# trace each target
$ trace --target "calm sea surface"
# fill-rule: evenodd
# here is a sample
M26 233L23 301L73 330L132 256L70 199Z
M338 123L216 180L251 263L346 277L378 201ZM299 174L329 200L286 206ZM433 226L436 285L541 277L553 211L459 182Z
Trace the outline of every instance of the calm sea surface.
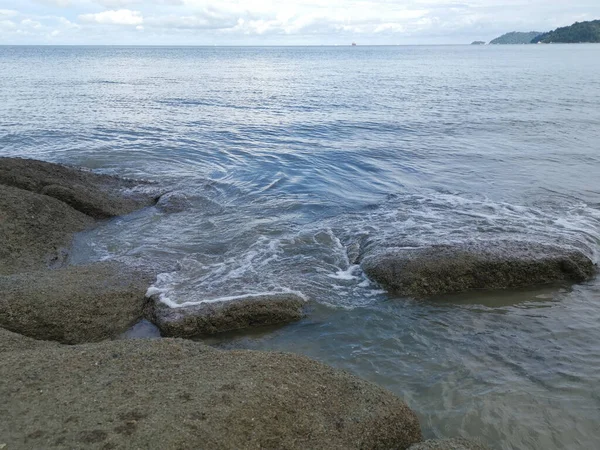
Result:
M106 173L155 180L161 188L187 196L189 208L175 215L151 208L109 222L77 238L73 262L111 258L138 259L179 269L162 273L155 288L173 302L192 302L244 294L288 290L299 291L314 301L308 318L297 324L249 335L230 335L207 342L222 347L283 350L305 354L383 385L401 396L418 412L426 437L479 437L495 449L600 449L600 279L580 285L439 298L426 301L391 297L372 284L347 258L345 247L360 238L393 239L413 245L504 237L577 246L598 261L600 250L600 45L553 46L253 48L0 47L0 154L80 165Z

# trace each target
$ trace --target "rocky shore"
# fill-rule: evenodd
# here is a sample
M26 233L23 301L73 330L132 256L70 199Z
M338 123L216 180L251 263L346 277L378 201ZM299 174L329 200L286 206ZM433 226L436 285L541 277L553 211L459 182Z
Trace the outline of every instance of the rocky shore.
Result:
M9 449L42 448L179 448L276 448L295 449L306 448L341 449L360 448L405 449L422 439L417 416L400 398L370 383L303 357L278 353L216 350L197 342L171 339L147 340L113 340L144 316L156 321L165 335L188 337L247 327L286 322L301 319L305 300L294 295L245 296L227 303L199 305L173 309L145 296L155 274L110 261L82 266L67 266L70 244L74 233L93 227L99 221L160 202L160 195L151 196L134 193L135 183L49 163L0 157L0 288L4 294L0 297L0 447Z
M149 289L157 275L145 267L132 267L109 261L80 266L67 265L73 234L95 226L101 221L150 206L176 212L186 207L186 198L136 188L145 183L115 178L65 166L15 158L0 158L0 304L0 448L148 448L399 449L483 449L480 444L460 439L423 442L417 416L400 398L377 386L303 357L281 353L217 350L194 341L180 339L300 320L305 313L306 299L294 293L246 295L218 302L169 306ZM395 293L417 297L475 289L505 288L556 282L580 282L594 276L596 268L590 259L575 249L511 242L408 249L373 245L352 249L366 274ZM143 318L159 327L164 340L116 340Z

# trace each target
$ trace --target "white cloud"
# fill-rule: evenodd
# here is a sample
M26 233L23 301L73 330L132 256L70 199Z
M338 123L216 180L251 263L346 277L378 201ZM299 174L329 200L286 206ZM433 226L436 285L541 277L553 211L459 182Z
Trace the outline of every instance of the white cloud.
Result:
M32 0L34 1L38 3L39 3L52 6L56 6L64 8L71 6L74 2L71 0Z
M0 19L1 19L18 16L16 15L20 14L16 10L0 9Z
M141 25L144 21L141 11L134 11L126 9L121 9L119 10L110 10L94 14L84 14L79 16L79 20L85 23L116 25Z
M38 35L40 43L56 29L56 42L61 39L68 43L203 44L279 44L283 43L306 44L327 44L357 41L361 44L434 43L468 43L474 40L489 40L504 32L516 30L547 30L579 20L588 20L600 17L600 0L462 0L289 0L277 2L273 0L32 0L0 0L0 4L9 9L0 10L4 42L18 42L17 38L10 40L10 33L16 33L16 29L29 33L31 43ZM48 16L48 6L61 7L62 21L55 16ZM99 25L121 25L108 33ZM24 20L40 23L37 28L30 23Z
M33 20L29 19L25 19L21 21L21 25L31 28L38 29L42 27L42 24L38 21Z
M0 20L0 30L11 30L16 29L16 24L13 22L9 20Z
M181 0L94 0L98 4L108 8L125 8L125 7L141 5L145 3L146 5L150 4L157 5L183 5L185 1Z

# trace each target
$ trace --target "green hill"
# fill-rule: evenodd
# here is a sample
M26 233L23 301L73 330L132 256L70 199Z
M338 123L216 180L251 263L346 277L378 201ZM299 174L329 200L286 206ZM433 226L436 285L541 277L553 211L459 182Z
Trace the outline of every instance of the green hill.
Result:
M577 22L571 26L559 28L551 32L542 34L536 37L532 41L532 43L600 43L600 20L593 20L595 21L583 22Z
M533 31L531 32L511 32L503 35L491 41L490 44L531 44L533 40L543 33L539 32Z

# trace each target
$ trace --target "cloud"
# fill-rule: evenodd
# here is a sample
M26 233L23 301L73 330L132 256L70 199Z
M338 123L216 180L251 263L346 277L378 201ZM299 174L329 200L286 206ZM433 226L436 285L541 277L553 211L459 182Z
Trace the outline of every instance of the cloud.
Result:
M38 21L37 21L30 19L25 19L21 21L21 25L30 28L38 29L42 27L42 24Z
M96 3L102 6L109 8L125 8L131 6L146 4L161 5L183 5L185 1L181 0L95 0Z
M15 30L11 39L9 28L29 33L31 43L38 34L40 43L55 30L60 31L54 36L69 43L196 44L327 44L357 41L362 44L435 43L468 43L474 40L489 40L504 32L516 30L547 30L579 20L588 20L600 17L600 0L453 0L289 0L276 2L272 0L88 0L0 0L0 5L9 5L10 9L0 10L0 21L6 22L3 27L3 42L18 42ZM61 14L71 25L60 23L48 15L48 6L61 7ZM42 27L34 28L28 22L22 23L26 19L40 23ZM100 25L114 26L110 34Z
M8 31L13 30L17 28L17 26L13 21L7 20L2 20L0 16L0 31Z
M140 11L134 11L126 9L121 9L119 10L110 10L94 14L84 14L79 16L79 21L86 23L110 25L143 25L144 19Z
M73 4L73 0L33 0L34 2L47 5L53 6L57 6L63 8L69 7Z
M14 17L18 15L19 14L17 10L0 9L0 19L2 19L10 17Z

